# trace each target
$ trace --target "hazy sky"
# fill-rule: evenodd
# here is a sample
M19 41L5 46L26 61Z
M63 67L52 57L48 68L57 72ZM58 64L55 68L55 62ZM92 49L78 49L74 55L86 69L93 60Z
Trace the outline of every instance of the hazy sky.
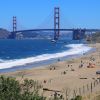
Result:
M55 6L60 7L61 21L63 22L59 25L62 27L66 27L66 28L70 26L74 27L91 28L100 28L100 0L0 0L0 27L2 28L6 28L10 30L11 30L12 26L12 16L17 16L18 22L18 28L24 27L27 28L38 28L39 24L40 26L42 25L43 27L43 23L47 23L45 22L46 20L48 25L51 22L50 19L51 17L53 21L53 10ZM45 26L47 24L44 24L44 28ZM53 26L53 23L52 24Z

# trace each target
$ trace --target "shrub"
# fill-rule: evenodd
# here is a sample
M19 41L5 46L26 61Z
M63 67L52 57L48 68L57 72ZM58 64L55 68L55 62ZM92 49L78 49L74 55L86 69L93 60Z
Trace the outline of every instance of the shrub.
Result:
M74 98L70 100L82 100L82 96L77 96Z
M23 80L25 81L21 84L15 79L14 78L1 76L0 79L0 100L46 100L46 98L44 97L39 95L39 91L41 87L41 85L37 84L39 83L33 80L27 80L29 79Z

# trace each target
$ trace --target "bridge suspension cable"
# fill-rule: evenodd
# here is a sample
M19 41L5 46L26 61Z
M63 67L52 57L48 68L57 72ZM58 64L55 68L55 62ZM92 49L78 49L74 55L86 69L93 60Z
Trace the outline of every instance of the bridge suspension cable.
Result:
M54 13L53 9L46 17L42 22L43 23L39 23L41 24L36 27L38 29L53 29L54 27L54 21L53 17L54 19L53 11Z
M75 25L71 22L70 18L66 17L66 15L62 12L64 11L60 10L60 22L61 26L59 27L67 29L71 28L75 28Z

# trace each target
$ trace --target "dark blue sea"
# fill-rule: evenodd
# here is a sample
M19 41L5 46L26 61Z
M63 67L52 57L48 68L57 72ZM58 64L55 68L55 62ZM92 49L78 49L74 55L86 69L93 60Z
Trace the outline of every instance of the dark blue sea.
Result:
M59 58L60 59L67 59L73 56L77 55L81 55L86 52L88 52L91 48L84 44L84 41L79 41L81 40L76 41L63 39L57 41L56 43L52 42L51 43L51 39L26 39L22 40L0 40L0 72L6 72L18 70L31 68L34 67L44 65L50 63L57 62Z

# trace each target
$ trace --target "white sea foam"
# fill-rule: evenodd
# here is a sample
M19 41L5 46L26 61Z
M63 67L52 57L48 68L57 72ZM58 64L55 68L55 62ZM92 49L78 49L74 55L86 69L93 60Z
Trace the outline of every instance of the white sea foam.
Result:
M0 63L5 61L1 59L0 58Z
M34 57L32 57L21 59L11 60L7 60L3 62L0 63L0 69L10 68L16 66L25 65L25 64L37 62L51 59L56 58L61 58L61 57L73 55L78 54L82 54L89 51L89 50L92 48L82 44L69 44L71 45L66 45L66 47L70 47L71 49L58 53L52 54L45 54Z

